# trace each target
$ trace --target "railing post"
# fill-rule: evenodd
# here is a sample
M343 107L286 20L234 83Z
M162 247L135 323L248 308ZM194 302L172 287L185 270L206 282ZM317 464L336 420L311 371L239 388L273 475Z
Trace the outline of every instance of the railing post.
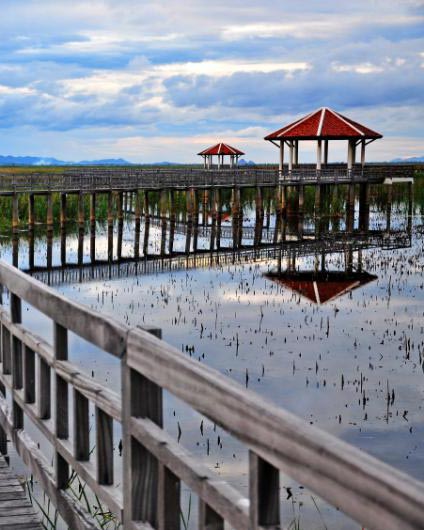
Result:
M162 390L159 386L134 370L130 369L127 365L125 352L121 365L122 383L122 421L123 443L123 491L124 501L123 520L124 530L128 530L132 525L132 521L141 521L161 530L180 530L180 512L179 508L180 490L180 480L162 464L141 444L132 437L130 429L131 417L147 418L161 427L163 423ZM156 328L146 330L161 339L161 330Z
M4 374L4 347L5 343L4 336L5 328L0 322L0 360L2 364L2 371ZM0 452L3 456L7 454L7 435L4 429L0 425ZM0 396L6 400L6 388L4 384L0 382ZM0 283L0 305L4 304L3 303L3 287ZM10 340L9 343L10 346Z
M60 376L56 372L55 377L56 386L55 391L55 433L58 439L67 439L69 435L68 408L68 383ZM54 321L54 355L56 360L68 360L68 334L67 329ZM56 485L60 489L66 488L69 478L69 466L65 459L56 450L55 461Z
M22 354L22 344L20 340L11 333L11 363L12 381L13 389L21 389L23 385ZM22 322L22 318L21 299L11 292L10 297L10 310L11 322L19 324ZM12 399L13 403L12 410L13 427L16 429L22 429L24 425L24 419L23 412L19 405L15 401L13 394Z
M280 498L279 475L279 470L251 451L249 453L249 485L250 507L250 522L252 530L278 527L280 524Z

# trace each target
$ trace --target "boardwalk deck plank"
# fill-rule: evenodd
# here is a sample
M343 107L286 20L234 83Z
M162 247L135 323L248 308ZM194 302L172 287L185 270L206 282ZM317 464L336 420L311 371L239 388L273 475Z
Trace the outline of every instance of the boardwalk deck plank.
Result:
M15 530L15 529L24 530L41 530L42 526L34 508L27 497L23 488L18 479L10 469L2 456L0 456L0 529Z

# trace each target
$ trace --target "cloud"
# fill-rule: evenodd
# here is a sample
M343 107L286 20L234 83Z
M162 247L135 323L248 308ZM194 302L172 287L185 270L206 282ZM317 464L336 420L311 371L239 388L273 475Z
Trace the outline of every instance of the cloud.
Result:
M22 136L30 130L34 147L44 150L42 154L79 159L113 150L115 156L134 156L136 160L151 161L161 159L160 149L165 149L169 159L193 161L191 145L197 141L209 143L225 135L237 144L245 142L259 162L275 155L262 141L263 134L316 107L326 105L360 118L389 137L397 139L397 147L409 153L422 139L424 44L423 3L418 1L375 0L344 3L332 0L288 2L284 0L272 7L254 0L217 0L212 4L200 0L174 1L102 0L63 2L48 0L3 0L2 7L0 54L0 134L3 150L13 153L28 145ZM395 144L383 143L378 156L391 157ZM46 138L56 151L45 153ZM83 156L74 155L79 149L87 154ZM396 150L392 157L405 154Z

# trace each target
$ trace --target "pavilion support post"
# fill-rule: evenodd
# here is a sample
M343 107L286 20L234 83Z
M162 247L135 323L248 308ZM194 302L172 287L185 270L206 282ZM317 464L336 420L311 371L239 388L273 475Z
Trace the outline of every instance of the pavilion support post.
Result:
M67 197L66 193L61 193L60 198L60 226L63 227L66 225L67 215Z
M218 170L222 169L221 168L221 158L219 154L217 155L218 161Z
M326 166L328 163L328 147L329 143L327 139L325 140L324 141L324 165Z
M299 140L295 140L294 143L294 166L296 167L298 166L299 154Z
M280 178L283 178L284 160L284 142L282 139L280 142L280 147L279 170L279 174Z
M317 158L316 167L317 171L321 171L322 152L322 141L323 140L319 139L317 141Z
M348 143L348 170L350 171L352 170L355 163L356 149L356 147L355 140L349 140Z
M362 139L361 142L361 164L363 170L365 163L365 156L366 144L365 139Z
M52 193L48 193L47 196L47 228L48 230L52 229L53 225L53 208Z
M30 231L34 229L35 221L35 197L34 193L29 195L28 212L28 228Z
M294 147L294 142L291 140L289 144L289 173L291 173L293 168L293 164L294 154L293 155Z

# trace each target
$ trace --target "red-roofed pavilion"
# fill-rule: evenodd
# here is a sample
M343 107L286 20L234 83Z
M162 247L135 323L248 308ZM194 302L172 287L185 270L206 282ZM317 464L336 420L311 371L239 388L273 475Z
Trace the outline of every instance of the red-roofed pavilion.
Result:
M198 155L203 157L204 161L204 168L210 169L212 167L213 157L215 154L218 158L217 166L220 170L224 165L224 156L229 156L230 158L229 167L231 168L238 165L238 160L240 156L246 154L241 151L225 143L221 142L200 152Z
M290 172L298 163L298 148L300 140L317 140L317 161L316 165L317 171L321 171L322 165L328 165L328 140L347 140L348 144L347 166L350 171L356 162L356 147L361 144L361 166L365 165L365 149L367 145L377 139L382 138L382 135L354 121L327 107L323 107L293 122L266 136L265 140L270 141L280 149L280 172L283 173L284 159L284 145L288 145L289 153L288 168Z

